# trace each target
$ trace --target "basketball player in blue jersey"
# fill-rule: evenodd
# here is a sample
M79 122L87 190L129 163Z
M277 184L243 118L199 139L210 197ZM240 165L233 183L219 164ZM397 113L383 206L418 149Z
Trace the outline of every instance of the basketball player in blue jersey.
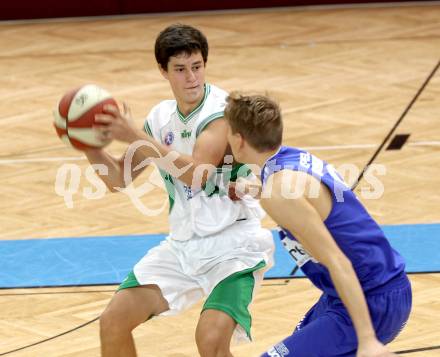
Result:
M296 148L281 146L283 125L280 110L277 104L265 96L248 96L233 94L228 98L225 116L229 124L228 139L236 161L258 165L261 169L261 205L281 228L280 238L304 273L323 294L299 323L292 334L265 352L261 357L334 357L338 356L377 357L394 356L384 345L393 340L404 326L410 313L412 299L410 283L404 271L404 262L401 256L391 247L379 226L367 212L355 195L346 185L330 165L307 152ZM297 189L292 196L292 187Z

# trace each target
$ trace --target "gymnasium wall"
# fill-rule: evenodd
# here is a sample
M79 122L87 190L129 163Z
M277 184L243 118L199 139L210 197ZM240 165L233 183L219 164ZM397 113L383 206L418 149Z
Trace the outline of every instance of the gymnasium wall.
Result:
M52 0L0 0L0 20L30 19L62 17L93 16L146 13L185 11L210 10L248 8L258 8L284 6L295 6L333 4L356 3L365 3L374 1L369 1L353 0L349 1L333 0L317 0L313 1L297 0L186 0L78 0L74 1ZM373 2L389 2L391 1L377 0Z

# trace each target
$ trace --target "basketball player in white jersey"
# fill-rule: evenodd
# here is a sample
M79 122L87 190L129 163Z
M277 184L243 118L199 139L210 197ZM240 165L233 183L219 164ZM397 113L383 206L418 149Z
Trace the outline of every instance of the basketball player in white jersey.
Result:
M233 333L237 338L250 339L251 317L248 308L264 271L271 265L273 246L271 233L260 226L259 206L256 201L244 200L233 202L226 193L228 180L233 182L238 176L248 175L250 171L243 167L230 165L222 171L219 167L223 165L227 151L227 125L222 116L228 93L205 82L205 69L208 53L208 44L204 35L193 27L177 24L164 29L156 39L155 54L159 69L165 79L169 81L175 100L166 100L155 106L147 117L143 130L136 128L126 112L121 114L114 106L105 107L105 114L97 115L96 120L104 125L98 127L101 135L130 144L143 142L133 157L131 168L132 177L138 176L140 171L133 171L134 167L149 157L155 162L164 178L170 201L170 234L164 242L151 250L134 266L133 270L123 282L99 319L102 356L135 356L136 352L132 334L132 329L154 316L176 314L186 309L203 297L207 297L199 319L195 335L198 350L201 356L231 356L230 343ZM100 148L85 152L91 164L106 164L109 173L100 177L113 192L116 187L124 187L124 156L119 160ZM163 160L157 160L173 151L180 153L170 166ZM199 168L209 168L202 176Z

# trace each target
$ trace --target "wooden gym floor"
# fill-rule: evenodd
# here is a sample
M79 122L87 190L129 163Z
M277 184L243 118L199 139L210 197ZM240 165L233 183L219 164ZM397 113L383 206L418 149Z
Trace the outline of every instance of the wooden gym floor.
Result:
M380 224L423 223L440 222L439 166L440 142L439 116L440 76L434 70L440 59L440 5L421 3L375 7L291 8L191 14L177 14L116 18L0 23L0 153L0 240L14 239L157 233L167 232L166 211L156 217L144 217L132 204L127 196L110 194L98 200L86 200L79 192L73 196L74 207L69 209L55 190L55 176L62 163L77 164L84 171L88 165L81 153L65 147L56 136L51 124L51 112L62 93L81 84L93 82L107 88L117 99L128 102L139 125L153 104L172 96L167 84L159 75L152 50L156 34L170 23L181 22L200 27L208 37L211 49L207 74L208 81L226 89L269 93L281 103L285 120L285 144L306 148L335 165L352 164L362 170L396 124L395 134L412 134L404 147L394 151L380 150L373 163L385 165L386 174L380 177L386 190L380 199L361 199ZM110 299L115 286L0 290L0 354L52 337L86 323L97 317ZM254 304L254 343L233 347L234 355L240 357L256 356L288 334L317 296L317 291L304 279L265 281ZM391 346L394 351L411 350L439 345L440 274L411 274L414 291L414 308L408 326ZM134 331L140 356L188 357L197 355L193 334L200 309L200 304L181 316L154 320ZM10 356L99 356L98 323L94 322L55 339L15 352ZM157 187L144 201L158 208L166 197L162 187ZM397 122L431 73L432 77L408 112ZM431 357L440 355L438 348L404 355ZM360 194L370 186L362 179L355 191ZM115 143L110 146L112 153L122 153L123 146ZM89 185L83 176L79 190ZM355 173L345 179L353 183L357 177ZM265 225L273 228L273 222L266 218Z

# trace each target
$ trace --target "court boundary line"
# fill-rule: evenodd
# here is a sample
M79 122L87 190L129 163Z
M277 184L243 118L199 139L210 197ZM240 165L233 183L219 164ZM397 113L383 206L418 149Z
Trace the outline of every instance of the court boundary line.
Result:
M436 345L436 346L425 347L412 349L406 350L402 350L394 352L394 353L399 354L407 354L421 352L432 350L440 349L440 345Z
M23 350L44 343L62 336L80 329L95 322L101 317L99 316L95 318L80 325L56 335L36 342L31 344L14 349L0 354L2 356ZM440 345L434 345L436 346L421 347L412 349L396 351L393 353L400 354L407 354L427 351L432 350L440 349Z
M12 293L0 294L0 298L2 297L19 296L42 295L72 294L93 293L113 293L117 290L88 290L66 291L58 291L52 292L54 291L38 292L28 292ZM268 283L266 284L264 283L260 286L284 286L289 285L290 279L275 278L277 279L266 279L269 280L285 280L281 283ZM34 289L40 289L38 288L2 288L5 290ZM106 286L113 286L115 289L119 284L109 284ZM70 286L73 287L88 287L86 286ZM58 287L46 287L49 288L60 288Z
M11 354L25 349L39 345L70 333L80 329L93 323L99 320L100 316L95 318L77 326L73 328L58 334L42 340L11 350L1 353L0 352L0 356ZM436 345L432 346L422 347L417 348L397 351L393 353L400 354L407 354L427 351L432 350L440 349L440 345ZM279 285L286 285L290 282L288 279L284 279L284 283L278 284L270 284L264 286ZM276 279L281 279L280 277ZM45 293L40 293L43 294Z
M2 356L16 352L35 346L43 343L57 338L82 328L96 321L101 317L99 316L87 322L86 322L71 329L58 334L48 338L38 341L34 343L23 346L3 353L0 353L0 356Z
M0 292L9 290L30 289L45 289L68 288L80 288L84 287L105 286L118 286L120 283L107 283L105 284L95 284L91 285L87 284L81 285L74 284L70 285L59 285L55 286L51 285L33 286L11 287L0 287ZM264 277L263 281L280 280L303 279L308 278L305 276L279 276L277 277ZM440 271L434 271L409 272L406 272L407 275L412 275L435 274L440 274ZM6 296L7 294L0 294L0 298L2 296ZM44 294L43 292L38 294ZM55 291L51 293L56 293Z
M416 93L410 102L406 107L398 119L385 137L382 142L379 146L376 151L367 163L354 183L351 188L351 190L355 190L358 185L362 179L365 173L369 168L370 166L375 160L398 127L402 122L405 118L415 103L437 71L440 66L440 60L437 63Z
M41 157L20 158L14 159L0 159L0 165L5 165L25 163L38 163L70 161L85 161L87 157L83 156L69 157L48 157L47 158ZM377 144L355 144L351 145L334 145L314 146L310 146L301 147L299 148L308 151L322 151L345 150L368 149L377 147ZM440 146L440 141L430 140L432 141L413 141L408 142L403 146L408 147L436 147ZM13 156L19 156L18 154Z

